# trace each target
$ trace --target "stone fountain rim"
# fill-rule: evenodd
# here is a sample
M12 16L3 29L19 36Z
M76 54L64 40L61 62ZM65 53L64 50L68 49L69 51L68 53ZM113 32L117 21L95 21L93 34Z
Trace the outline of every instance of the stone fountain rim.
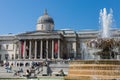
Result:
M120 60L114 59L103 59L101 60L73 60L69 62L85 62L94 61L92 62L97 61L108 61L109 62L113 61L117 62L115 61L120 62Z

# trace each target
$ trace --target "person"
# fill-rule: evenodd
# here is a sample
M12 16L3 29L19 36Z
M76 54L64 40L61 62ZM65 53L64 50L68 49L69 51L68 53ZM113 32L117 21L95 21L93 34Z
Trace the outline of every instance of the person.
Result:
M23 72L23 68L20 67L18 71L21 72Z
M7 74L10 70L9 69L10 66L6 66L6 68L5 69L7 70Z
M12 72L12 70L13 64L11 64L9 68L10 68L10 72Z
M15 72L13 76L18 76L18 71L15 70Z
M7 70L7 74L8 73L12 72L12 66L10 65L5 68Z
M31 76L34 75L35 76L36 75L35 72L36 70L34 66L31 66L30 70L30 74Z
M60 75L61 76L65 76L63 69L62 69L59 71Z
M47 67L47 74L48 76L52 76L52 71L49 65Z
M27 68L25 75L26 73L26 77L29 77L30 76L30 72Z
M21 76L19 77L23 76L20 74L24 71L23 70L22 68L19 68L19 70L14 70L15 74L14 72L14 76Z

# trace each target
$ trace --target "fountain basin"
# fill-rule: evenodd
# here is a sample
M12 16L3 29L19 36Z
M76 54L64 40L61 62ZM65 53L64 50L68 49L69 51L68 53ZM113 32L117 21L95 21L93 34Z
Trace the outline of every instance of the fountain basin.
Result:
M65 76L66 80L95 80L93 79L98 80L107 80L120 79L120 60L112 60L108 59L110 60L104 59L106 60L78 60L70 61L69 65L70 64L68 75L66 78Z

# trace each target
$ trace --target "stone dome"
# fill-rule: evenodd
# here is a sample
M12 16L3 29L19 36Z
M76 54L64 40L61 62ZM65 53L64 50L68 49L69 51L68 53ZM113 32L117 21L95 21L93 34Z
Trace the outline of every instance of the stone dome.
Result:
M52 18L47 14L47 10L45 10L44 15L39 17L37 23L38 24L42 24L47 23L54 24L54 22Z

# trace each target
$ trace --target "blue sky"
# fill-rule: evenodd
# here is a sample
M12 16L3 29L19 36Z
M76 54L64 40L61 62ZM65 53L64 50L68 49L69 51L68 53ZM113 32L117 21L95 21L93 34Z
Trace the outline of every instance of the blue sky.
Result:
M99 29L100 26L99 21L99 15L100 9L106 8L109 13L110 8L114 9L113 10L113 16L114 20L113 25L114 28L120 28L120 0L0 0L0 34L14 33L18 33L28 31L34 31L36 28L36 23L39 16L43 15L44 9L46 8L48 12L48 13L54 20L55 24L55 28L56 30L61 29L68 28L78 31L76 30L91 29Z

